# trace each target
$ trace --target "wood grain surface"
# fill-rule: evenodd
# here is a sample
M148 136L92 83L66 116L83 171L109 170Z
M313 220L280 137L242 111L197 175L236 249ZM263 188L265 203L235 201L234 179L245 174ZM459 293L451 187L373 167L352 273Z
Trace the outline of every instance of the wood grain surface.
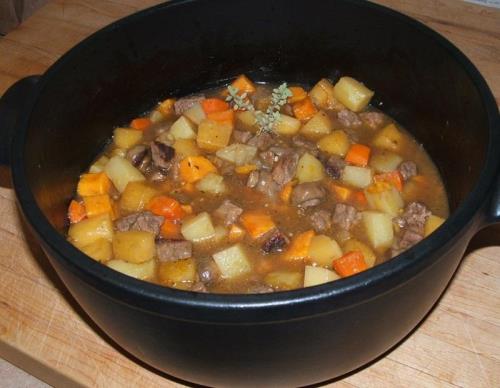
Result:
M9 183L9 170L0 169L0 255L0 356L54 386L143 387L181 387L185 384L151 370L123 353L90 321L64 289L27 227L21 221ZM390 353L356 372L336 381L327 382L324 386L347 387L385 387L389 386L412 387L500 387L500 246L500 227L486 230L475 238L452 283L436 307L416 331ZM62 54L91 33L121 17L160 2L153 0L53 0L15 30L0 40L0 95L18 79L28 75L42 73ZM484 75L498 102L500 98L500 11L456 0L380 0L376 2L398 10L419 20L442 34L460 48L474 63Z

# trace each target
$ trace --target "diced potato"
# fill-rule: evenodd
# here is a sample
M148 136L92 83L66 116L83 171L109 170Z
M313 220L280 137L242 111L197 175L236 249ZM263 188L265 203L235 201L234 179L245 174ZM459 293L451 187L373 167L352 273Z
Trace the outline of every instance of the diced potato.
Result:
M233 127L229 122L217 122L213 120L205 119L200 124L198 128L197 141L198 147L210 152L214 152L228 145L232 133Z
M122 157L118 156L113 156L105 166L104 171L109 178L113 183L116 188L120 193L124 191L128 183L134 181L141 181L146 180L142 173L129 162L129 161Z
M206 175L206 176L196 183L195 187L200 191L206 193L217 195L226 192L227 188L226 184L225 184L223 176L219 175L215 173L210 173Z
M211 239L210 238L210 243L215 244L219 244L225 241L228 236L228 231L224 226L220 225L217 225L214 227L215 233Z
M151 260L140 264L131 263L121 260L110 260L105 264L110 268L129 276L137 279L144 280L153 278L154 274L155 274L156 264L155 260Z
M111 260L113 256L112 245L110 241L104 238L100 238L89 244L79 247L80 250L90 257L97 261L101 262L105 262Z
M159 103L156 109L159 113L161 113L163 117L169 117L175 114L175 104L176 100L173 98L168 98Z
M257 152L257 148L249 145L237 143L234 143L230 145L221 149L216 152L217 157L235 164L238 166L241 166L249 163L255 156Z
M97 240L103 238L109 241L113 240L113 227L110 214L106 213L98 216L88 218L81 221L70 226L68 232L69 239L75 246L80 247L91 244Z
M157 123L161 121L165 118L161 112L157 110L153 110L149 115L149 119L150 119L152 123Z
M185 116L191 121L197 125L199 125L205 118L206 120L206 115L200 103L197 103L183 113L184 117Z
M139 130L124 128L116 128L114 131L113 140L114 144L119 148L128 149L135 145L141 141L143 136L143 132Z
M429 235L445 222L445 219L435 215L430 215L427 219L424 226L424 234L426 238Z
M366 198L370 208L382 211L394 217L398 215L400 211L404 206L404 201L400 192L392 184L382 181L378 181L368 187L364 191Z
M374 137L372 141L372 144L377 147L393 151L399 151L404 141L404 137L402 133L398 129L395 124L391 123L385 127L380 130Z
M113 248L113 252L115 259L122 260L133 263L142 263L153 259L156 254L155 238L154 234L146 231L130 230L132 231L116 232L112 242Z
M157 273L161 283L178 288L188 288L183 286L192 284L196 279L196 262L191 258L160 263Z
M170 133L174 139L195 139L197 136L195 129L196 129L194 124L184 116L181 116L173 123L170 129Z
M251 271L251 265L242 245L236 244L228 248L213 254L213 258L219 269L223 278L234 278L247 273Z
M126 149L120 148L114 148L111 152L110 156L112 157L117 156L124 158L126 157L127 151Z
M181 233L185 239L194 242L199 242L204 240L213 238L215 234L215 230L211 220L210 216L207 212L203 212L189 219L184 220L181 228Z
M373 179L373 172L371 168L365 167L351 166L349 165L344 168L342 175L342 181L347 184L348 184L357 188L363 188L367 187L372 183Z
M109 158L103 155L104 156L102 156L90 166L89 171L91 173L99 173L104 171L104 168L107 163L109 160Z
M334 96L334 87L330 81L326 79L322 79L310 90L309 95L317 107L325 109L332 109L339 110L343 108L343 107Z
M388 151L382 151L373 155L370 159L369 165L373 168L378 172L384 173L393 171L397 169L399 165L403 160L401 156L395 153Z
M342 251L340 247L337 242L333 239L325 235L317 235L312 238L309 248L308 257L319 266L327 267L331 268L332 264L332 260L336 259L342 256Z
M198 147L197 146L195 141L191 139L178 139L174 142L173 147L176 154L183 158L191 156L196 156L200 155L200 151Z
M280 290L287 290L296 289L301 287L303 283L303 276L300 272L286 271L275 271L269 273L265 276L264 280L267 284L275 289Z
M131 213L135 212L142 211L151 199L159 194L158 190L154 188L144 181L133 181L128 183L120 198L119 203L120 210L124 211L126 213Z
M333 92L335 98L349 109L355 112L359 112L368 105L374 93L363 84L351 77L341 77L334 87Z
M300 130L300 133L309 138L313 139L317 139L322 136L329 134L333 130L333 126L332 122L327 114L323 111L318 111L311 119L304 124Z
M304 275L304 287L314 286L317 285L340 279L340 276L333 271L322 267L315 267L310 265L306 265Z
M304 153L302 157L299 159L296 174L296 176L300 183L318 181L323 179L325 175L323 166L321 162L315 157L308 153Z
M373 247L377 250L384 250L388 248L392 245L394 239L394 235L392 221L392 217L385 213L374 211L364 211L362 214L362 221L368 238Z
M241 130L248 131L253 133L257 132L258 128L258 127L254 113L250 111L237 111L235 114L236 127Z
M280 114L279 120L277 122L274 128L275 132L281 135L292 135L296 134L299 130L301 126L301 122L295 118L284 114Z
M318 141L318 148L323 151L333 155L337 155L343 157L347 154L351 143L346 133L342 130L336 130L330 134L325 136Z
M360 251L363 255L366 263L369 268L374 266L376 260L376 256L372 249L366 244L356 239L352 238L347 240L343 244L343 249L345 253L352 251Z

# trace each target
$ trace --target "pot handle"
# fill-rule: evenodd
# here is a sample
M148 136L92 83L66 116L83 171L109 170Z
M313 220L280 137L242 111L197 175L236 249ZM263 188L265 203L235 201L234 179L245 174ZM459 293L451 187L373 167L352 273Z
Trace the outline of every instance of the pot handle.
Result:
M490 205L489 210L486 221L487 225L495 224L496 223L500 223L500 171L498 171L495 183Z
M19 120L29 98L33 92L40 77L36 74L19 80L10 87L0 98L0 165L9 165L10 161L10 154L11 144L17 128Z

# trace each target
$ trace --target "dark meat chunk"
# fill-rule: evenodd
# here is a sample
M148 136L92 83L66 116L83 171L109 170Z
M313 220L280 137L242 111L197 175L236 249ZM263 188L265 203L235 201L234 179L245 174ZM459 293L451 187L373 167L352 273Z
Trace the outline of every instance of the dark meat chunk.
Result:
M247 144L250 145L257 147L259 150L264 151L266 150L273 145L274 141L273 136L268 133L264 132L259 134L258 134L253 137L249 140L248 140Z
M311 214L310 219L311 224L313 228L316 232L323 232L327 230L331 227L332 221L332 213L326 210L322 209L318 210Z
M340 179L342 175L342 173L346 164L344 160L338 156L334 155L333 155L327 159L325 163L323 163L325 168L325 171L331 178L336 179Z
M260 173L258 170L254 170L249 174L246 185L247 185L247 187L253 188L257 185L259 178Z
M275 153L270 150L267 150L262 152L258 155L262 163L262 168L270 170L278 159L278 157Z
M180 163L182 159L181 155L176 155L171 161L171 166L169 170L168 171L168 178L173 181L179 181L180 179L180 171L179 173Z
M363 123L364 123L369 127L372 129L377 129L383 124L385 120L385 116L383 113L377 112L364 112L359 114L359 116Z
M322 200L325 196L325 190L319 183L315 182L308 182L306 183L302 183L294 187L291 196L291 203L295 206L305 208L318 205Z
M406 206L404 213L400 216L393 219L393 220L400 228L410 230L417 233L421 234L423 237L424 231L424 226L427 219L431 214L431 213L424 204L417 202L412 202Z
M226 199L213 213L214 216L224 220L224 224L227 226L234 224L242 213L243 209L237 206L230 201Z
M144 172L148 171L151 164L151 153L149 148L145 144L141 144L133 147L128 150L126 157L133 165L141 171Z
M417 175L417 171L418 172L416 163L412 161L404 161L406 162L402 162L399 166L398 169L402 176L405 181L409 180L413 176Z
M298 148L296 149L300 156L307 152L316 157L319 153L316 143L306 140L300 136L296 136L292 138L292 143Z
M195 95L191 96L182 98L175 102L174 107L175 113L176 115L180 115L197 103L198 103L205 99L206 98L202 95Z
M262 251L267 254L279 252L282 252L289 242L289 239L282 233L277 229L276 229L269 233L269 237L264 237L265 240L261 247Z
M115 223L116 229L119 231L128 231L133 230L144 231L152 233L156 236L160 233L160 228L164 221L164 217L155 215L147 211L134 213L129 215L118 219Z
M346 127L357 127L363 124L358 114L346 109L342 109L344 110L339 111L337 115L338 118L341 124Z
M229 175L233 173L235 165L232 163L216 156L214 155L206 155L207 159L208 159L216 166L218 170L221 175Z
M157 141L153 141L150 146L153 164L157 168L164 171L168 171L172 165L171 160L175 157L175 152L174 148L164 143Z
M284 185L293 179L295 175L299 159L299 155L295 152L291 151L283 154L279 159L277 163L272 172L272 176L275 182L276 182L280 185Z
M355 207L341 203L337 203L335 206L334 211L332 218L332 222L342 229L348 231L352 226L354 224L359 221L360 215Z
M218 280L220 276L220 272L218 267L214 260L210 257L200 258L197 262L197 270L198 276L200 280L203 284L208 284Z
M159 260L163 262L172 261L176 261L182 259L190 258L192 255L192 244L190 241L180 240L167 240L161 239L156 241L156 249L157 255Z
M232 142L237 143L246 143L252 136L252 134L251 133L247 131L233 130L232 134L234 141Z
M403 230L399 238L397 238L393 245L391 249L391 258L398 255L423 239L423 235L412 230Z
M255 186L256 190L272 198L274 198L280 190L280 186L274 181L270 172L266 171L259 171L259 175L257 183Z

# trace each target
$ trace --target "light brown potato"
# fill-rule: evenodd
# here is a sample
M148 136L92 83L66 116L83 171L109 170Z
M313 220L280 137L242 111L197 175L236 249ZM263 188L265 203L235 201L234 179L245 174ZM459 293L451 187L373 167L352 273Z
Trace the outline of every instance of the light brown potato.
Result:
M341 77L334 87L333 93L335 98L341 103L349 109L355 112L359 112L367 106L374 94L375 93L358 81L350 77Z
M113 240L113 226L109 212L104 214L88 218L70 226L68 232L68 237L73 244L78 247L82 247L90 244L99 239L103 238L109 241Z
M158 269L158 277L161 282L166 285L178 288L186 288L196 280L196 264L194 260L190 258L187 259L177 260L176 261L160 263Z
M323 151L333 155L337 155L343 157L347 154L351 143L349 139L347 134L342 130L336 130L330 134L325 136L318 141L318 148Z
M113 254L115 259L122 260L132 263L142 263L153 259L156 254L155 239L154 234L147 232L133 230L135 231L116 232L113 239Z
M197 141L198 147L205 150L210 152L214 152L222 148L226 147L229 143L233 128L231 124L225 123L219 123L213 120L205 119L200 124L198 128Z
M333 129L333 124L328 115L323 111L318 111L311 119L300 128L300 133L306 137L312 139L317 139L321 137L330 133Z
M151 199L159 194L159 191L152 187L145 181L133 181L128 183L120 198L119 203L120 210L126 213L138 212L144 209Z
M275 271L267 274L264 279L267 284L275 289L280 290L287 290L296 289L301 287L303 283L303 276L300 272L286 271Z
M106 265L110 268L129 276L137 279L144 280L152 279L155 274L156 264L155 260L150 260L146 262L138 264L132 263L126 261L113 259L107 262Z

